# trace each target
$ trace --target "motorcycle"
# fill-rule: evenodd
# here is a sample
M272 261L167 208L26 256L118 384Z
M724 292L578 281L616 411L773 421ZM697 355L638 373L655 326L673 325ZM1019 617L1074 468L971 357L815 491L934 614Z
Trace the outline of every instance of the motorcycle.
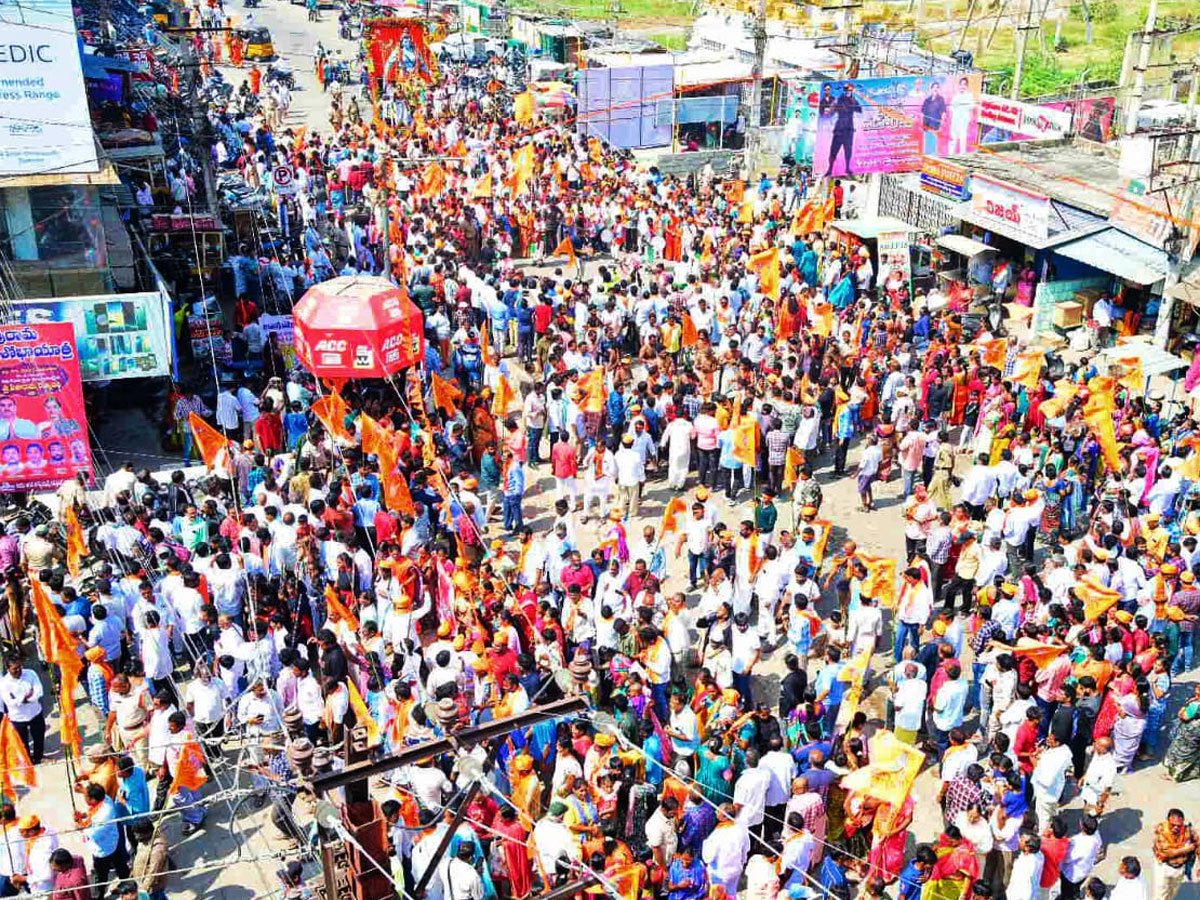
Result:
M295 85L295 78L293 73L286 65L278 64L270 64L264 74L264 79L268 84L279 83L284 85L290 90L294 89Z

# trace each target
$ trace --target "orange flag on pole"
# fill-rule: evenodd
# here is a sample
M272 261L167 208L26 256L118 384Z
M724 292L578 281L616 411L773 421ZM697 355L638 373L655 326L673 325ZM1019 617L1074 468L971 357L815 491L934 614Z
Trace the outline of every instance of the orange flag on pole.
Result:
M83 530L73 505L66 508L64 518L66 530L66 551L68 568L70 573L73 577L79 577L81 570L81 558L90 554L84 537Z
M785 458L785 467L782 485L783 490L791 490L797 482L800 471L806 462L803 452L793 446L789 446Z
M825 301L815 300L811 302L810 310L813 334L823 337L831 336L834 326L834 313L832 305Z
M553 256L566 256L570 265L576 265L577 261L575 248L571 239L569 236L564 236L554 251Z
M352 443L354 438L345 425L345 420L350 411L348 404L336 389L328 394L320 397L310 405L313 413L333 437Z
M5 716L0 722L0 783L3 787L3 792L6 797L15 798L14 782L18 782L30 788L38 786L37 774L26 747L9 716Z
M78 650L79 640L66 626L61 615L54 606L40 581L33 579L31 583L31 599L38 622L39 642L45 659L59 666L61 675L60 692L60 734L63 744L72 748L77 758L82 755L82 739L79 731L74 700L74 695L83 666Z
M345 622L352 631L357 632L360 626L359 620L342 602L332 584L327 584L325 589L324 598L326 602L327 611L336 613L341 621Z
M758 448L758 421L752 417L739 422L732 430L733 449L732 454L734 458L746 465L757 466Z
M1122 467L1120 452L1115 433L1115 425L1111 410L1099 405L1092 407L1090 398L1083 415L1084 421L1092 432L1099 444L1106 466L1113 471L1121 471Z
M197 741L189 737L183 746L169 791L172 795L184 788L193 791L198 791L208 780L204 770L204 754Z
M349 696L349 704L355 715L357 725L366 729L368 747L380 743L381 733L379 725L371 715L367 706L353 680L348 678L346 682L348 688Z
M599 412L603 409L605 401L605 387L604 370L600 368L595 368L579 379L576 386L584 395L583 411L591 413Z
M773 248L754 254L747 263L747 270L759 273L759 286L760 292L774 300L779 300L781 275L780 253L778 248Z
M531 90L527 90L514 96L514 120L519 124L529 124L533 122L534 118L534 98Z
M1056 418L1061 417L1070 403L1080 392L1083 387L1067 379L1061 379L1054 384L1054 393L1041 404L1040 410L1048 418Z
M1015 360L1013 372L1011 379L1014 383L1021 385L1031 392L1037 388L1044 363L1045 355L1044 351L1036 350L1030 350L1019 353Z
M895 607L897 597L896 592L898 565L895 557L871 556L859 553L857 558L867 568L867 577L860 586L861 593L875 600L881 608L891 609Z
M463 393L458 387L435 373L431 373L431 392L435 407L445 412L447 416L453 416L457 410L457 403L463 399Z
M680 497L673 497L666 506L660 527L660 539L677 530L679 526L678 518L679 514L685 512L687 508L686 502Z
M746 195L741 202L737 218L738 224L752 224L754 221L754 207L755 201L753 195Z
M362 448L364 453L380 457L392 449L390 434L379 422L364 413L360 418L360 423L362 438Z
M1084 604L1084 615L1085 621L1093 621L1097 619L1121 599L1122 595L1119 591L1108 588L1100 584L1090 577L1084 576L1072 589L1075 594Z
M821 221L820 208L816 201L810 200L802 204L797 210L793 218L792 227L792 233L798 235L806 235L820 230L822 226Z
M904 805L925 762L925 753L918 748L905 744L889 731L881 730L869 739L870 764L844 776L841 783L843 788L856 791L889 804L897 810Z
M493 183L491 174L487 174L477 181L473 190L472 195L472 199L485 199L493 197Z
M1123 373L1119 378L1119 383L1127 388L1134 394L1140 396L1145 392L1146 380L1141 359L1137 357L1123 357L1114 361L1123 368Z
M1068 648L1062 645L1049 644L1044 642L1036 641L1014 647L1013 651L1015 655L1027 657L1032 660L1039 669L1043 669L1059 656L1066 652Z
M406 479L400 476L393 464L383 483L385 504L391 509L399 513L407 515L415 515L415 508Z
M501 374L498 381L493 399L492 412L494 416L505 417L517 398L506 376Z
M192 432L195 445L206 465L211 470L220 467L227 467L230 458L228 449L229 441L223 434L212 427L194 412L188 415L188 425Z
M1005 338L994 338L979 341L978 345L980 352L981 361L984 365L999 369L1002 373L1005 368L1007 360L1008 342Z
M421 193L428 197L437 196L444 192L447 180L447 172L437 161L433 161L424 168L421 175Z
M689 313L684 312L682 318L682 326L681 343L684 348L690 347L698 344L700 340L698 331L692 318Z
M517 151L513 158L514 169L509 184L514 196L518 195L524 191L529 181L533 178L535 158L532 144L526 144Z

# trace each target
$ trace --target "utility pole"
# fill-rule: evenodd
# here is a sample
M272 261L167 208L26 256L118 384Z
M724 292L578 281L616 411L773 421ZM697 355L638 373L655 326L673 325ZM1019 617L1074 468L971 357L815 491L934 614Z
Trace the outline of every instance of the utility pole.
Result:
M1014 100L1020 100L1020 87L1023 76L1025 57L1027 50L1029 30L1033 27L1031 21L1035 0L1025 0L1028 4L1026 12L1024 25L1018 26L1018 38L1017 53L1012 88L1009 97Z
M1158 6L1158 0L1149 0L1149 6L1136 68L1134 87L1127 99L1123 115L1124 133L1127 137L1133 135L1137 129L1137 120L1145 88L1145 75L1150 63L1150 58L1154 39Z
M746 127L744 160L743 164L746 174L747 186L752 182L759 162L761 147L762 107L762 84L765 67L765 58L767 43L767 0L758 0L757 8L752 28L752 34L754 45L754 59L752 67L748 109L744 113Z
M621 6L621 0L610 0L609 7L609 25L613 39L616 39L619 29L619 19L622 11Z

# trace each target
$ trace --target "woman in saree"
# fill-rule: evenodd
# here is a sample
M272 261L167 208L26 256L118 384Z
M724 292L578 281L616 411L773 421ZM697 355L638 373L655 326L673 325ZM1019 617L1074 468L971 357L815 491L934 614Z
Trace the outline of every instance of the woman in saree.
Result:
M1052 465L1047 465L1041 478L1035 486L1041 493L1044 506L1039 529L1044 539L1049 543L1056 540L1062 526L1062 508L1065 496L1071 488L1070 483L1059 475L1057 469Z
M476 461L480 461L485 451L497 444L497 433L495 420L490 410L488 400L481 396L476 402L470 414L473 453ZM490 391L484 391L490 395Z
M1132 765L1147 724L1148 698L1149 688L1146 680L1139 680L1134 691L1123 695L1118 701L1118 717L1112 728L1114 762L1119 773L1127 772Z
M716 804L728 802L732 796L732 764L721 739L714 737L698 750L696 757L697 761L696 782L709 802Z
M908 830L913 818L914 797L910 794L899 808L890 803L883 803L876 810L872 830L872 843L868 858L870 865L868 879L881 878L886 884L895 881L905 864L905 847Z
M844 812L843 832L846 851L854 860L863 860L872 849L872 830L878 811L883 804L877 799L852 790L844 793L844 799L841 805ZM831 787L830 794L830 803L834 799Z
M1200 777L1200 684L1196 684L1194 690L1193 696L1178 713L1179 723L1164 758L1164 764L1167 773L1163 777L1180 783Z
M1119 717L1120 701L1136 689L1137 678L1142 674L1135 666L1132 670L1128 664L1122 663L1117 666L1117 673L1113 678L1105 695L1093 729L1093 740L1111 736L1114 725Z

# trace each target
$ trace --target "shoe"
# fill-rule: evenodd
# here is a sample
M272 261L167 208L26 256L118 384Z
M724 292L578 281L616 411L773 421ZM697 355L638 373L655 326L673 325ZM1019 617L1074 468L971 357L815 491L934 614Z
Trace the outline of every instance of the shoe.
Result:
M184 837L196 834L201 828L200 824L185 823L181 830Z

